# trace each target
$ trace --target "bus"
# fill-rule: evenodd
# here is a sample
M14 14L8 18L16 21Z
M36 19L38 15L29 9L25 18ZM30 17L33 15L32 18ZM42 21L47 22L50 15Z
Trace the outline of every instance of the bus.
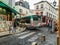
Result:
M37 15L32 15L30 16L25 17L21 18L25 21L26 27L27 29L34 30L38 28L42 27L42 25L46 25L46 23L42 23L38 18Z

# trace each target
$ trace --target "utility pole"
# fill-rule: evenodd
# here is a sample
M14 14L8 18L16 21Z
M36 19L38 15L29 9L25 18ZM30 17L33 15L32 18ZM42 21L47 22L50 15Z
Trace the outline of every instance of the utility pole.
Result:
M59 2L59 9L58 9L59 11L58 15L59 13L58 18L58 34L57 41L57 45L60 45L60 0L58 0Z

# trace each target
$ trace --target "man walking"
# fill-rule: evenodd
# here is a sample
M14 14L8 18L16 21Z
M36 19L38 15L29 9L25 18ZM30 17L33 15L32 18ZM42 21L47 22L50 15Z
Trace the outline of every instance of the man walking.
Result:
M16 24L17 26L16 21L15 19L13 24L14 32L16 32Z
M51 32L52 30L52 22L53 21L49 20L48 27L48 31Z

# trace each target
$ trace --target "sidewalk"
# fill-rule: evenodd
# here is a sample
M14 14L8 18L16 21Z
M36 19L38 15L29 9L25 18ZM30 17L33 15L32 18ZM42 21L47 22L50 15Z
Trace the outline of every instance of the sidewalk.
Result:
M5 32L0 32L0 37L6 35L10 34L9 33L8 31L3 31Z
M15 33L12 33L12 30L10 34L9 33L9 31L3 31L5 32L0 32L0 37L3 37L8 35L13 34ZM25 31L23 28L22 29L18 30L20 29L16 29L16 33L22 32Z

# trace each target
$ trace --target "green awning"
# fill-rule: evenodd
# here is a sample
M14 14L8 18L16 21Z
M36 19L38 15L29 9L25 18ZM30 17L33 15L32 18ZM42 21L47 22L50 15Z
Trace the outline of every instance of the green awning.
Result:
M33 17L37 15L30 15L30 16L22 17L23 19L27 18L31 18L31 16Z
M14 13L18 13L19 15L19 12L18 12L14 9L6 4L4 2L0 1L0 7L2 7L6 9L8 9L12 12Z

